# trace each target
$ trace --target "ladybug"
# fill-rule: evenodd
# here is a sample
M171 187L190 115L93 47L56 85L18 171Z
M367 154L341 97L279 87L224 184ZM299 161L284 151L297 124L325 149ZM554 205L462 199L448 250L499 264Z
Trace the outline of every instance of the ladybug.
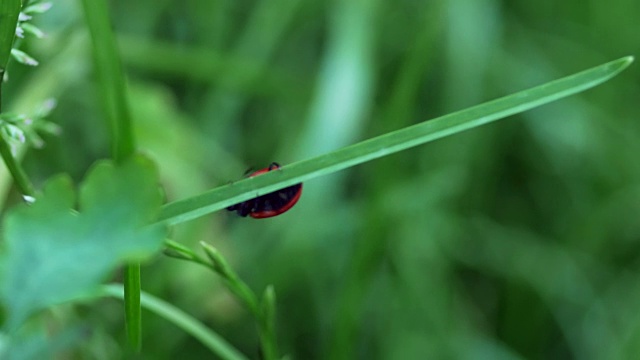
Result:
M248 215L257 219L273 217L281 214L292 208L300 198L302 190L302 183L299 183L249 200L227 207L227 211L236 211L239 216L244 217ZM266 168L251 173L246 177L254 177L280 168L279 163L273 162Z

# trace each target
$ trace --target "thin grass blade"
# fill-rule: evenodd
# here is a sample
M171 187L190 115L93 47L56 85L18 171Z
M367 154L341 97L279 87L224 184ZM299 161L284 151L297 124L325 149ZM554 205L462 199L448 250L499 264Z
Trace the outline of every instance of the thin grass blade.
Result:
M159 220L174 224L190 220L224 208L230 205L269 193L300 182L331 173L451 135L499 120L589 89L610 79L626 68L633 61L633 57L629 56L605 64L504 97L395 131L310 159L291 164L260 176L245 179L217 188L196 196L167 204L163 207Z

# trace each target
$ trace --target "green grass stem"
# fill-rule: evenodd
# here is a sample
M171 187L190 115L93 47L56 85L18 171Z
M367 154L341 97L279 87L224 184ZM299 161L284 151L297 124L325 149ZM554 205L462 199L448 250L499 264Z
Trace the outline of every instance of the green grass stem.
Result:
M105 0L82 0L83 9L91 37L94 63L94 68L97 74L99 87L104 103L104 107L111 130L111 148L112 156L116 162L122 162L132 155L135 150L134 137L130 112L126 97L127 91L125 84L125 78L117 48L109 17L109 9ZM124 279L125 293L125 311L127 334L130 343L135 350L140 351L141 347L140 274L140 265L135 262L126 266Z
M146 309L173 323L198 340L221 359L228 360L247 360L248 358L241 353L217 334L194 318L183 311L166 302L151 295L143 292L141 295L141 305ZM115 283L110 285L105 285L102 289L103 295L121 299L125 298L123 286Z

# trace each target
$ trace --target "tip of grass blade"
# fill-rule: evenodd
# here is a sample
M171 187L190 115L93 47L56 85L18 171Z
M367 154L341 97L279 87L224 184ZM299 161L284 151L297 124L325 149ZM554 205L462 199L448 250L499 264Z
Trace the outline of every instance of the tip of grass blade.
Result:
M593 70L591 69L599 68L603 75L602 79L598 83L603 82L616 76L630 65L634 60L634 56L626 56L621 58L608 62L594 68L586 70L582 72L587 72Z
M634 56L629 55L631 56L626 56L616 60L612 61L608 64L610 69L611 68L615 68L611 75L615 75L617 74L628 67L634 60Z
M607 75L599 82L603 82L612 78L616 76L628 67L634 60L634 56L626 56L610 62L605 64L601 68Z

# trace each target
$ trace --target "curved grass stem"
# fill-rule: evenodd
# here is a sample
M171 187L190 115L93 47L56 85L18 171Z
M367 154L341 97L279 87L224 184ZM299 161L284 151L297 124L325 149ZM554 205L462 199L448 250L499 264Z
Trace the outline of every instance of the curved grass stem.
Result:
M205 266L219 275L227 289L236 296L245 307L255 318L258 326L258 330L263 358L266 360L273 360L278 359L277 341L275 331L275 292L272 286L267 287L261 301L245 282L242 281L219 251L212 246L204 242L200 243L209 259L204 258L188 248L172 240L165 240L166 249L165 254L172 257L196 263Z
M166 302L151 295L143 292L141 295L141 305L146 309L166 319L182 329L197 339L213 353L217 355L220 359L229 360L247 360L247 357L241 353L217 334L210 329L206 327L196 319L183 311ZM105 285L102 289L103 295L118 298L124 300L125 296L123 286L119 284Z

